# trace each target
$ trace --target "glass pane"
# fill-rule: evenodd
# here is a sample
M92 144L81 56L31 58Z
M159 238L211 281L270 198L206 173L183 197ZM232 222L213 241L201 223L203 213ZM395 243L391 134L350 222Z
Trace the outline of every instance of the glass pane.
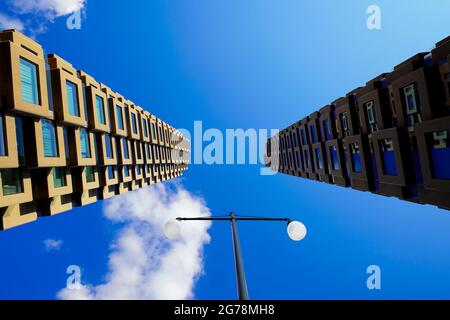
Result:
M95 181L94 168L95 167L86 167L85 169L86 175L86 179L87 183L90 183Z
M69 81L66 81L66 90L67 96L68 110L70 115L78 117L80 116L79 111L78 96L77 85Z
M147 123L145 119L143 119L142 122L143 126L144 136L147 137L148 135Z
M80 128L80 138L81 154L82 158L90 158L91 156L90 146L89 135L86 129L82 128L81 130Z
M1 112L0 115L0 156L5 156L7 155L6 151L6 147L5 140L6 134L4 122L4 116Z
M112 166L108 166L108 177L109 179L113 179L115 178L115 174L114 167Z
M97 120L99 123L104 125L106 124L105 117L104 106L104 102L103 98L97 95L96 96L96 104Z
M128 166L124 166L123 168L124 176L127 177L129 176L129 170Z
M39 104L38 90L37 73L37 66L34 64L23 58L20 58L20 75L22 92L21 97L23 101L28 102L34 104Z
M122 130L124 129L123 120L122 112L122 108L120 106L116 106L116 112L117 122L118 122L117 124L119 129Z
M133 112L132 115L132 129L134 134L137 134L137 129L136 116Z
M108 159L112 159L113 157L111 141L112 138L108 135L105 135L105 139L106 155Z
M22 181L21 173L19 169L7 169L5 170L0 170L0 172L2 183L2 188L3 194L4 196L22 193L22 184L21 179Z
M17 150L20 163L23 164L25 154L24 147L23 127L22 122L22 118L20 117L16 117L15 120L16 130Z
M65 169L63 168L53 168L52 171L54 186L55 188L59 188L64 187L68 184L66 184Z
M124 138L122 138L123 155L125 159L129 159L128 144L127 140Z
M47 157L58 157L57 145L55 128L52 122L48 120L44 119L42 119L42 130L43 138L44 156Z

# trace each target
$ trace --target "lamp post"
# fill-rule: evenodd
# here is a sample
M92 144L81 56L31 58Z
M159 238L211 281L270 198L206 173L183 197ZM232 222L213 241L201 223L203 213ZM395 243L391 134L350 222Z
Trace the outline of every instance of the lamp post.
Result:
M274 218L237 216L234 212L231 212L228 217L204 217L184 218L178 217L176 222L172 221L168 222L165 227L165 233L167 237L172 239L177 237L179 233L179 222L184 221L230 221L232 230L232 235L234 252L234 256L239 300L249 300L249 296L248 291L242 254L241 249L239 235L236 221L281 221L287 223L287 232L290 238L295 241L303 240L306 235L306 227L300 222L291 220L290 218Z

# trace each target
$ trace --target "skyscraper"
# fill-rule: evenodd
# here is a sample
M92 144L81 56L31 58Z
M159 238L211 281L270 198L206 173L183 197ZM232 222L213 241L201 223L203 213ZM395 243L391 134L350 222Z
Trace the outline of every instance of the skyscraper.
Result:
M419 53L395 67L392 72L382 74L366 83L364 87L357 88L283 130L277 135L267 141L266 164L273 170L286 174L397 198L422 204L433 204L450 211L450 37L438 42L431 53Z
M190 151L190 143L181 133L163 121L83 71L75 69L70 63L54 54L45 55L41 46L33 40L14 30L0 32L0 231L36 220L38 217L54 215L69 210L75 206L81 206L105 199L179 176L186 170Z

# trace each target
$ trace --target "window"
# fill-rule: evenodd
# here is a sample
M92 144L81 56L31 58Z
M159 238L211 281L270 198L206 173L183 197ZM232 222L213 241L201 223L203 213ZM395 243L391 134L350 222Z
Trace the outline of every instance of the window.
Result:
M108 166L107 168L108 172L107 170L108 174L108 179L110 179L110 180L115 178L115 170L113 166Z
M130 175L129 168L128 166L124 166L123 169L124 177L129 177Z
M352 166L353 172L357 173L361 173L362 171L361 157L360 153L359 144L355 143L351 144L350 143L350 147L352 158Z
M38 90L37 69L37 65L23 58L20 58L20 68L21 90L22 88L21 96L22 100L29 103L36 104L40 104Z
M301 133L302 143L305 147L306 143L307 145L306 136L304 129L301 129Z
M131 113L132 124L132 128L133 134L137 134L138 132L137 133L137 128L136 115L133 113Z
M407 125L411 125L422 122L422 118L420 102L416 84L415 83L410 85L403 88L403 92L405 107L406 105Z
M66 81L66 88L68 107L69 115L78 117L80 116L79 112L78 93L78 89L77 85L69 81Z
M141 150L141 146L137 141L135 144L136 152L136 156L138 159L142 159Z
M149 160L152 159L151 154L151 149L149 144L146 144L147 155L147 159Z
M127 140L124 138L122 138L123 155L124 159L129 159L128 144Z
M345 136L349 136L350 134L348 119L348 115L347 112L344 112L340 114L341 124L343 131L343 135Z
M323 169L323 162L321 154L321 150L318 148L315 149L315 150L317 162L318 169Z
M56 136L56 129L54 125L51 121L44 119L41 120L42 128L43 141L44 155L46 157L58 157L58 152Z
M89 135L89 134L86 129L82 128L80 130L80 140L81 154L82 158L91 158L90 142Z
M365 104L367 115L367 121L369 125L368 130L372 133L378 130L378 126L376 114L375 110L375 106L374 101L370 101Z
M340 168L339 167L338 155L336 146L332 146L328 149L330 149L330 153L332 160L331 162L332 168L335 171L339 171Z
M156 139L156 133L155 126L153 123L151 126L152 138L155 139Z
M2 185L3 196L11 195L21 193L23 192L22 183L22 178L20 169L7 169L3 170L0 170Z
M16 131L17 149L20 164L24 164L25 156L24 139L23 135L23 131L22 118L17 116L15 118Z
M396 160L394 149L393 140L392 138L387 138L380 141L379 140L382 157L383 163L383 170L385 175L393 175L393 176L397 175L397 171Z
M428 139L431 140L431 153L433 173L433 177L436 179L446 180L450 180L450 166L448 165L450 162L450 136L448 130L443 130L439 131L436 131L428 135Z
M327 119L323 121L323 126L325 130L326 139L329 140L331 140L332 139L331 128L329 119Z
M305 151L305 160L306 160L305 162L306 168L311 168L311 161L309 156L309 152L307 151Z
M141 175L142 171L141 170L141 166L139 165L136 166L136 171L137 175Z
M311 138L313 143L316 143L317 142L317 138L316 133L315 126L310 126Z
M105 125L106 123L105 116L104 103L104 99L101 97L97 95L96 96L96 106L97 120L99 124Z
M86 182L89 183L95 182L95 174L94 167L90 166L85 168L86 176Z
M64 187L67 185L66 181L65 168L53 168L52 171L54 186L55 188L59 188Z
M142 123L144 135L146 138L148 135L147 121L144 119L142 119Z
M68 134L67 127L63 127L64 144L66 159L69 159L70 157L70 153L69 155L70 150L69 149L69 145Z
M158 149L154 144L153 146L153 153L155 157L156 160L159 160L159 154Z
M0 112L0 156L7 156L7 153L5 141L6 134L4 122L4 117L3 113Z
M124 130L123 118L122 109L120 106L116 106L116 111L117 123L119 130Z
M112 144L111 139L113 138L109 135L105 135L105 141L106 157L109 159L113 159Z

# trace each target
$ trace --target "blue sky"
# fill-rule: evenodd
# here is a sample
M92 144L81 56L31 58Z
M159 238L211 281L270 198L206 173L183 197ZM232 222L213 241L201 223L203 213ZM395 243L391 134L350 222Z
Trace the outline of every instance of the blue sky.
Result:
M116 1L88 1L81 30L67 30L65 17L55 17L54 23L48 23L46 32L34 35L48 53L54 52L176 127L191 129L195 120L202 120L204 128L284 128L396 65L417 52L430 50L436 42L448 36L450 2L442 0L428 1L411 0L407 2L380 0L312 1L276 0L218 1L183 0L173 1L140 0L127 3ZM243 215L286 216L301 220L308 227L308 236L303 242L294 243L289 240L282 224L239 223L251 299L383 299L449 298L450 276L450 218L446 211L283 175L261 176L258 165L228 166L192 165L181 180L187 190L203 198L213 214L222 215L232 210ZM5 232L0 233L1 263L0 298L53 299L66 283L66 268L73 263L83 269L82 282L96 284L104 281L111 244L121 227L102 216L102 202L95 204ZM215 223L210 230L211 240L204 250L204 272L194 289L196 299L234 299L236 295L234 268L229 224ZM366 28L367 6L376 3L382 10L382 30L371 31ZM366 267L379 264L382 274L382 290L369 291L366 286ZM58 239L64 241L59 250L46 250L45 239ZM42 20L35 21L31 12L17 17L25 21L34 21L31 29L42 25ZM0 6L0 13L14 16L10 6L4 2Z

